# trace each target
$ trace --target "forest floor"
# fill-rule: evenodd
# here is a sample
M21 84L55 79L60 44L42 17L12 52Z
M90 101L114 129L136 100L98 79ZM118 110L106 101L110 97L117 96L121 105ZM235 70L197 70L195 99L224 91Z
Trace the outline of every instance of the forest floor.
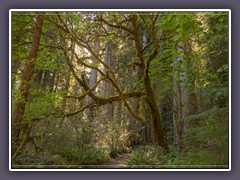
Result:
M122 154L117 157L118 158L112 159L103 164L98 166L98 168L106 168L108 169L115 168L119 169L117 168L127 168L127 166L128 165L124 164L124 160L125 161L132 156L130 155L132 154L127 153L129 154Z

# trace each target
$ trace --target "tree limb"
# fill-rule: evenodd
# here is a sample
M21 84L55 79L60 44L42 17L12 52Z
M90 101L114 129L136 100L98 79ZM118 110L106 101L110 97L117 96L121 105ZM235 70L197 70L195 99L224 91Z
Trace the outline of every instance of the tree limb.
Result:
M96 21L100 21L103 22L109 26L112 27L124 30L130 33L131 34L133 34L133 30L132 30L129 28L125 26L118 24L112 24L107 21L104 19L103 19L102 15L99 15L97 19L96 20Z

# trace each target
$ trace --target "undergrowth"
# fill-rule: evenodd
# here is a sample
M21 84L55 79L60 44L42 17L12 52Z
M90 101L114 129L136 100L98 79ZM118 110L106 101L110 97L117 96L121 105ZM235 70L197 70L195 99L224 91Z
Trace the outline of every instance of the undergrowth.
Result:
M63 149L60 151L56 152L52 155L51 155L44 157L20 157L13 162L14 167L19 168L56 168L63 167L63 168L67 167L82 168L95 167L93 166L101 164L110 159L109 152L105 150L100 150L92 148L83 148L81 149Z
M134 149L133 150L132 155L126 162L127 165L131 168L152 168L160 166L164 161L163 156L163 150L161 147L147 146L139 146Z

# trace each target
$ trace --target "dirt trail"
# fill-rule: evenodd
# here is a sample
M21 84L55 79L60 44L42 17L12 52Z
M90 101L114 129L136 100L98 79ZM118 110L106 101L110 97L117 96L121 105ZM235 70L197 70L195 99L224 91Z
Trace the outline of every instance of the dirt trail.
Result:
M131 154L121 154L123 155L119 155L116 159L112 159L109 161L103 164L98 166L98 168L105 168L109 169L114 168L127 168L127 165L123 164L125 163L123 162L131 156Z

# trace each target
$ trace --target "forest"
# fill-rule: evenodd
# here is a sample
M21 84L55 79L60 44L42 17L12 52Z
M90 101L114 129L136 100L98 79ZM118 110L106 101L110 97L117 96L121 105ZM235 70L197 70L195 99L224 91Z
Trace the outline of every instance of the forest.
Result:
M63 11L30 12L24 11L11 11L10 41L11 81L11 121L10 155L12 168L67 168L71 169L94 168L157 168L161 169L188 168L229 168L229 68L229 12L221 11L152 12L142 11L137 12L121 11L117 12Z

